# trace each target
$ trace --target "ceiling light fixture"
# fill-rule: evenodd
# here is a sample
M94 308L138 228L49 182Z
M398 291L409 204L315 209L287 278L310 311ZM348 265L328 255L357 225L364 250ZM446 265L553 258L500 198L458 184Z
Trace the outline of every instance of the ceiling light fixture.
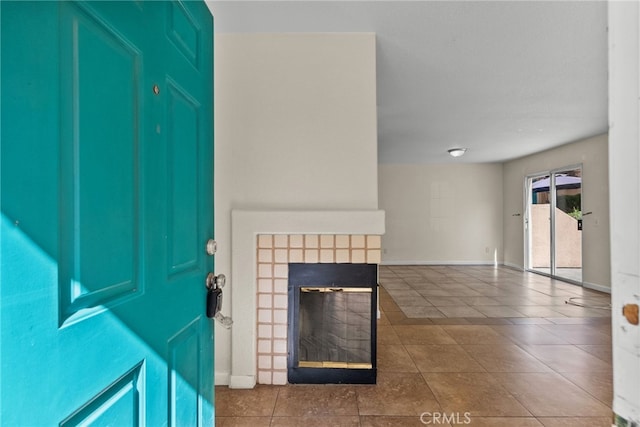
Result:
M455 157L459 157L465 154L465 153L467 149L465 148L452 148L454 149L449 149L448 152L451 156Z

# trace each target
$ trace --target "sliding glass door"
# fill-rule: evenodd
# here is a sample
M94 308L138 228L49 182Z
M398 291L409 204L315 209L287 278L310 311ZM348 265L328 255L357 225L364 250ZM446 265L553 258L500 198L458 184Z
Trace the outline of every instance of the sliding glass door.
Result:
M526 266L528 270L560 278L577 283L582 283L582 205L581 201L582 185L581 166L573 166L534 175L527 177L525 182L527 205L525 220L526 250Z

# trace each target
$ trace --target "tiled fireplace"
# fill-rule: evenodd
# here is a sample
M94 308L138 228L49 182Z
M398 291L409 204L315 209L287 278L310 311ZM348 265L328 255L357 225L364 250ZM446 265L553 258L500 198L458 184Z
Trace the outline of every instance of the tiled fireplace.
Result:
M320 263L379 264L381 257L381 237L377 235L323 235L311 234L273 235L257 235L257 360L258 384L287 384L287 347L288 279L289 263Z
M232 211L232 259L230 283L231 314L234 322L231 332L231 372L228 385L233 388L252 388L257 384L287 384L287 356L288 268L291 263L379 264L381 257L381 237L384 233L384 212L377 210L345 211L239 211Z

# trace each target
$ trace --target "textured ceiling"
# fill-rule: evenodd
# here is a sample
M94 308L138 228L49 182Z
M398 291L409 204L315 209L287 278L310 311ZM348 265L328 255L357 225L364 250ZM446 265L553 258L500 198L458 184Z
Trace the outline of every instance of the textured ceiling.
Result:
M377 42L377 85L379 162L384 163L491 162L512 159L607 131L607 6L605 1L321 1L211 1L207 2L214 14L216 33L310 32L375 32ZM466 155L457 159L450 158L445 151L458 146L469 148Z

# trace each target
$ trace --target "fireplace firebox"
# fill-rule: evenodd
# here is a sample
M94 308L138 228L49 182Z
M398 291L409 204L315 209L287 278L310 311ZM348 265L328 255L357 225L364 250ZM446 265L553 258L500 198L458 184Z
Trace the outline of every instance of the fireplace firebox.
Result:
M289 306L288 319L288 382L293 383L321 384L332 383L357 384L376 384L377 264L328 264L290 263L288 283Z

